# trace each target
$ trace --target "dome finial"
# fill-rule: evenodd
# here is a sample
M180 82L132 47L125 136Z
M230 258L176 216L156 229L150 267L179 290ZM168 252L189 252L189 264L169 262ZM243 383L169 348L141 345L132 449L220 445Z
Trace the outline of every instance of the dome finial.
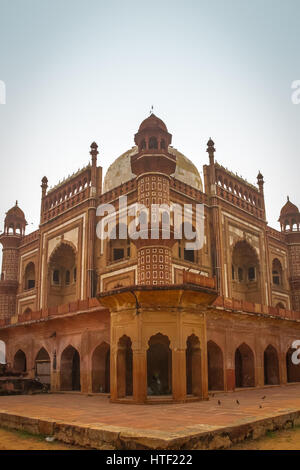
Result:
M287 196L287 201L289 201L289 196Z
M207 143L207 151L209 155L210 165L213 165L214 163L214 155L215 151L216 151L214 147L214 143L210 136L210 138Z

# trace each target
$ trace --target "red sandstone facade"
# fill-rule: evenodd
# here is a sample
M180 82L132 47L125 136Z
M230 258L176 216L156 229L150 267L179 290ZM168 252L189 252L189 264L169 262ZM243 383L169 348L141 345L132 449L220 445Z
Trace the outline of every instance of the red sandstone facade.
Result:
M97 166L98 148L94 142L91 146L91 163L52 189L48 189L47 177L42 180L41 216L39 230L25 236L26 217L17 204L6 214L4 231L0 238L3 248L3 257L0 287L0 340L5 341L7 361L16 369L49 384L52 391L75 390L85 393L110 393L111 401L146 402L155 400L178 401L208 397L208 390L231 390L241 387L258 387L300 381L300 366L293 365L291 358L293 341L300 338L300 214L298 208L288 200L280 212L280 232L268 226L266 220L263 176L259 173L255 187L216 162L214 144L211 138L206 146L210 162L204 166L204 188L197 168L184 156L171 146L172 137L164 123L153 114L143 121L135 137L136 146L119 157L108 170L103 183L101 166ZM101 240L95 235L99 218L96 211L99 204L112 204L122 216L119 196L127 196L127 204L143 204L155 219L153 204L204 204L204 246L197 251L187 250L184 239L176 239L172 225L169 238L164 238L161 223L158 238Z

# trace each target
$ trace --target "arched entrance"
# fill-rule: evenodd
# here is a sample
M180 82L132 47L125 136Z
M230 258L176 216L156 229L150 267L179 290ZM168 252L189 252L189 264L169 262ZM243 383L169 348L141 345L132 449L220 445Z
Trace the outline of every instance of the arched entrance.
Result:
M74 347L70 345L63 352L61 356L60 375L61 384L60 387L62 391L80 391L81 388L80 383L80 357L78 351Z
M200 342L198 337L193 334L187 338L186 359L186 381L187 395L201 396L202 392L201 362L201 357Z
M92 393L110 393L110 345L104 342L95 348L92 357Z
M236 385L235 383L236 388L247 387L255 387L255 376L254 361L254 357L253 353L251 349L247 344L243 343L243 344L239 346L236 350L235 355L235 377Z
M74 248L70 245L66 243L61 243L53 252L50 258L48 269L48 307L51 307L72 302L72 301L76 300L77 272L76 265L76 253Z
M265 385L275 385L279 384L279 365L277 352L275 348L271 345L268 345L264 352L264 381Z
M118 345L117 358L117 394L118 398L123 398L127 396L131 396L133 393L133 361L132 344L131 339L125 335L119 339Z
M24 276L24 290L29 290L35 288L35 266L33 262L29 262L31 263L28 263L25 269Z
M42 347L38 353L35 360L35 375L42 383L48 385L49 387L51 382L50 369L51 369L50 364L50 357L47 351Z
M287 382L300 382L300 364L293 364L292 360L292 356L295 351L295 349L291 348L288 349L286 356L286 360L287 378Z
M147 395L168 395L172 394L172 352L169 346L170 345L170 341L168 337L159 333L150 338L149 343L149 348L147 351Z
M259 262L256 250L245 240L241 240L235 244L232 255L232 297L241 300L252 302L261 303L262 299L261 295L260 276L260 269Z
M221 348L217 344L212 341L208 341L207 346L208 373L208 390L224 390L224 380L223 359L223 354Z
M14 357L13 365L13 369L17 372L22 373L22 372L26 372L27 368L27 364L26 357L25 353L21 350L18 350Z

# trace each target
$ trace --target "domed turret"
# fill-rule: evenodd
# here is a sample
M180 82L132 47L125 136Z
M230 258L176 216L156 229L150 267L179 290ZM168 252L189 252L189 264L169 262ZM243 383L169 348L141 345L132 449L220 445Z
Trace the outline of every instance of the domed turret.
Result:
M282 207L280 214L279 221L281 225L281 230L284 231L299 231L300 229L300 213L298 207L289 200L289 196L287 196L287 200L286 204Z
M138 148L139 153L151 151L151 153L168 153L168 147L171 143L172 139L172 135L168 133L167 127L163 121L159 118L153 114L152 114L147 118L140 124L139 129L134 138L136 144Z
M142 121L142 122L139 127L139 131L137 132L142 132L143 130L150 129L160 129L166 132L168 132L167 128L165 124L162 120L152 113L149 117Z
M20 208L18 205L18 201L17 200L15 206L10 209L6 214L5 220L4 223L4 233L7 234L17 235L24 236L25 232L25 228L27 224L24 213Z

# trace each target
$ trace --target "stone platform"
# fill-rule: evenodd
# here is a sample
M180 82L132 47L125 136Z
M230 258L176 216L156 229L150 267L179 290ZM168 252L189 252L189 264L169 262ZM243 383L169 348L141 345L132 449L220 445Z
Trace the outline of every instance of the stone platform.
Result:
M286 386L267 387L262 389L242 390L230 393L217 393L207 401L178 404L158 404L154 406L113 404L104 396L88 396L77 393L50 394L30 396L0 396L0 426L27 431L38 434L52 435L63 442L100 449L215 449L226 448L247 438L257 438L269 431L300 424L300 384L290 384Z

